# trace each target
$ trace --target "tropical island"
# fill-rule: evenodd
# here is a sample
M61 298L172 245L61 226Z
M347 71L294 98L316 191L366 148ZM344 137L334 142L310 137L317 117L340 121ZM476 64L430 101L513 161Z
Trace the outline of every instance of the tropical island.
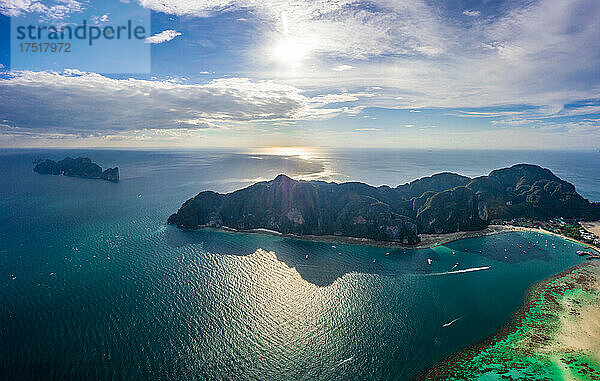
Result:
M488 175L472 178L453 173L442 173L420 179L395 187L383 186L375 187L359 182L335 183L331 182L294 180L282 174L270 181L256 183L246 188L227 194L205 191L188 200L168 219L168 223L187 229L210 227L242 231L263 231L306 238L346 237L380 242L413 245L420 243L421 234L428 235L481 231L508 220L523 219L547 220L558 217L591 221L600 220L600 204L591 202L579 195L573 185L555 176L550 170L531 164L520 164L507 168L495 170Z
M42 174L61 175L75 177L80 177L94 179L101 179L115 182L119 181L119 171L118 167L102 170L102 167L92 162L90 158L84 157L79 157L75 159L68 157L57 162L49 159L37 162L33 170L37 173Z

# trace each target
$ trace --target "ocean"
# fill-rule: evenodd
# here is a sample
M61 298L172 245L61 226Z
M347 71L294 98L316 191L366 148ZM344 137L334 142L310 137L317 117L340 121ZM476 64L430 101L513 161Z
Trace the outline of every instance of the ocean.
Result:
M0 378L25 380L42 379L203 379L276 380L303 379L329 380L408 379L445 356L492 335L518 309L529 286L580 262L579 245L552 236L529 233L513 233L463 240L428 249L404 250L314 242L256 234L242 234L211 230L182 231L166 224L166 220L185 200L204 190L227 192L285 173L296 178L367 182L373 185L396 185L441 171L451 171L471 176L486 175L490 170L522 162L542 165L575 185L582 196L600 202L600 156L599 152L363 150L321 150L306 151L295 157L250 150L113 151L103 150L0 150ZM32 171L33 161L42 158L60 159L66 156L87 156L103 167L119 166L122 180L118 183L60 176L38 175Z

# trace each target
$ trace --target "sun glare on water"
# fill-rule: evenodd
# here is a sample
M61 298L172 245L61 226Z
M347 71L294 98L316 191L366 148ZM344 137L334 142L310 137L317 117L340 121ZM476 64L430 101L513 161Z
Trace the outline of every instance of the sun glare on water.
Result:
M314 157L314 151L307 147L270 147L264 149L261 153L269 155L282 156L297 157L308 160Z

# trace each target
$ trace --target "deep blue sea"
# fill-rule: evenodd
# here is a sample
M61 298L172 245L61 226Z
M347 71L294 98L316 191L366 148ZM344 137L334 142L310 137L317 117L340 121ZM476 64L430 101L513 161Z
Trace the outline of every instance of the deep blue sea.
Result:
M381 248L310 242L271 236L203 230L186 233L166 224L166 219L182 202L203 190L229 191L284 173L294 177L395 185L445 170L472 176L487 174L492 169L522 162L541 164L575 185L582 195L600 202L600 153L566 152L335 150L315 151L297 158L255 152L199 151L0 150L0 378L9 380L108 379L193 379L280 380L303 379L331 380L406 379L440 359L495 332L519 306L529 286L582 260L574 253L581 247L551 236L528 233L514 233L460 241L430 249L414 250L388 250ZM120 166L120 183L35 174L31 164L38 158L58 159L86 155L103 167ZM485 268L465 273L459 270Z

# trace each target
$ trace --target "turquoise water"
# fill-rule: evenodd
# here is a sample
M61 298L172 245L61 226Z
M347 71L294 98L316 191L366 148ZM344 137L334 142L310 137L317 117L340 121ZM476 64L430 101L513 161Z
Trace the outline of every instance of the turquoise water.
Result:
M361 179L371 183L402 183L414 177L431 174L444 165L458 166L462 158L466 175L484 174L495 156L473 160L471 153L389 152L328 152L309 159L211 152L4 151L0 153L0 375L5 379L328 379L406 379L445 356L492 334L518 307L528 286L579 262L578 245L545 235L516 233L466 240L430 249L405 251L366 247L310 242L270 236L209 231L183 232L165 224L166 218L185 200L205 188L226 192L282 172L295 176ZM119 165L122 179L119 183L34 174L30 164L38 157L60 158L85 154L104 167ZM598 201L598 157L586 153L587 170L576 170L583 157L550 153L521 153L557 172L574 173L570 179L583 194ZM490 269L461 273L451 271L483 267Z

